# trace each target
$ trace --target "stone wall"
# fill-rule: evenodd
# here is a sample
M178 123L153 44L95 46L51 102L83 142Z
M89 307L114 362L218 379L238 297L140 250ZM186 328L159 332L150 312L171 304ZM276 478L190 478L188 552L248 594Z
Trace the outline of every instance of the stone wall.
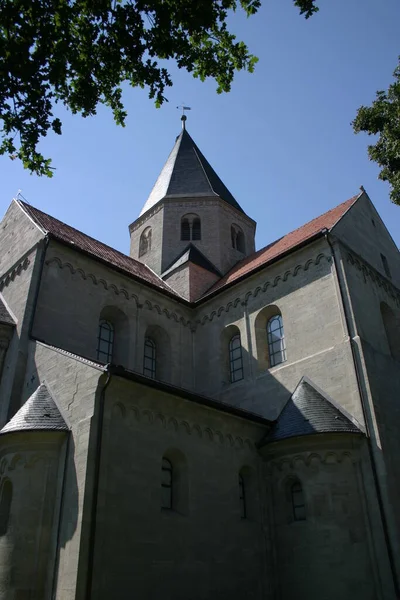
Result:
M195 360L196 386L197 391L217 397L225 401L262 414L268 418L275 419L302 376L306 375L359 420L363 420L356 378L329 246L326 240L314 243L270 266L235 286L200 304L196 311ZM271 368L265 363L264 356L267 346L266 320L260 328L257 321L269 307L276 307L282 315L286 344L287 358L285 362ZM233 325L237 326L241 334L244 375L243 380L233 384L229 383L229 375L222 366L226 361L228 346L223 336L224 330Z
M255 447L266 431L264 427L143 386L114 377L106 393L105 421L96 544L93 598L101 600L114 596L122 599L129 598L134 590L137 597L156 600L161 597L172 600L217 598L226 599L266 599L271 597L270 549L267 556L263 516L264 488L261 461ZM173 510L161 508L162 456L168 456L180 478L173 484ZM239 475L244 466L249 477L246 497L250 512L248 519L241 519Z
M324 438L299 438L264 447L262 451L269 462L268 492L274 509L270 512L276 550L277 597L292 600L299 598L320 598L324 600L335 600L339 598L359 600L394 599L395 597L370 468L365 443L362 436L331 435ZM298 511L295 507L300 501L301 496L293 495L293 487L296 483L302 487L304 510Z

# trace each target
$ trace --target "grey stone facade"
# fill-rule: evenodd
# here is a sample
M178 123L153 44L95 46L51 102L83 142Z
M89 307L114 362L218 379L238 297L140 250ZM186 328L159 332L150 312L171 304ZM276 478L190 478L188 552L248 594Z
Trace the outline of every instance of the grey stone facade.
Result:
M396 508L399 494L400 360L400 263L398 251L365 191L259 252L254 253L254 224L222 183L186 131L179 138L139 218L130 227L132 257L126 257L22 202L12 201L0 227L0 600L104 600L112 596L121 599L221 599L287 600L316 597L325 600L393 600L398 597L400 520ZM273 319L283 330L276 360L269 336ZM113 339L105 355L103 322L113 330ZM142 233L150 227L151 234L140 247Z

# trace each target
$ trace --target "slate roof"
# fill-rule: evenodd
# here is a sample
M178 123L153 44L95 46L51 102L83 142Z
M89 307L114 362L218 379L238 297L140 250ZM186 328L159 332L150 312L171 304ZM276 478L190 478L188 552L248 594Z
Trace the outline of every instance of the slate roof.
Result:
M56 404L45 384L41 384L38 388L8 423L3 428L0 432L2 434L14 432L39 430L68 431L69 429Z
M215 274L219 277L221 277L221 274L216 268L204 255L195 245L189 244L185 249L170 265L164 272L161 277L165 277L168 274L187 262L191 262Z
M149 196L140 214L142 215L164 198L174 198L219 197L239 211L244 212L238 203L203 155L187 131L185 128L177 138L174 146Z
M3 323L11 325L15 325L14 319L12 318L0 296L0 323Z
M22 208L44 232L51 234L56 239L88 254L95 258L100 260L130 276L137 278L179 297L160 277L144 264L110 247L53 217L22 201L17 201Z
M323 230L331 230L334 226L345 214L362 194L362 192L309 222L297 229L289 233L246 258L237 263L228 273L211 287L204 296L206 296L232 283L242 277L263 266L277 259L282 255L311 239Z
M349 433L360 434L364 432L362 425L342 408L326 395L307 377L303 377L279 416L278 420L264 441L267 443L274 442L294 437L325 433Z

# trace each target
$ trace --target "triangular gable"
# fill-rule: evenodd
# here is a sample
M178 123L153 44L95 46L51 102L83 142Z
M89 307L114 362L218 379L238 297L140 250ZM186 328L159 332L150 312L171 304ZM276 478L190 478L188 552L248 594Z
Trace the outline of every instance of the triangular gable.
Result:
M308 377L303 377L283 409L276 423L265 440L266 443L279 441L290 438L325 433L350 433L359 434L364 433L364 428L359 422L319 388Z
M45 384L41 384L20 409L4 427L0 432L0 435L8 433L26 431L42 431L46 430L59 431L68 431L69 429L57 405Z
M205 256L197 247L190 243L181 253L167 268L162 274L161 277L163 278L179 267L188 262L191 262L209 271L219 277L221 277L221 274L216 268Z

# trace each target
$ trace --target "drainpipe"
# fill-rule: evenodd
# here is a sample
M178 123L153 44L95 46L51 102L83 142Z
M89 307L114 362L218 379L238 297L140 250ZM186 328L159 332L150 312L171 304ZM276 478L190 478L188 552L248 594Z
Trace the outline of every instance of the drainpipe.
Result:
M371 464L373 477L378 503L382 526L386 545L395 592L397 599L400 599L400 587L395 565L394 552L389 532L389 528L384 505L382 491L380 481L378 475L376 462L371 437L371 431L369 417L369 412L367 408L363 393L361 381L361 375L355 348L355 343L352 337L350 325L351 319L348 308L345 301L345 294L336 256L335 250L328 231L325 235L331 250L338 281L340 296L345 318L346 328L346 332L349 339L356 376L357 383L366 432L367 445Z
M105 404L105 393L111 381L113 370L113 365L107 363L105 370L107 373L107 379L100 393L99 410L97 429L94 472L94 477L92 495L92 502L90 518L89 544L88 553L88 564L86 584L86 591L85 596L86 600L90 600L92 593L94 559L97 509L98 505L99 481L100 477L101 455L103 435L104 408Z

